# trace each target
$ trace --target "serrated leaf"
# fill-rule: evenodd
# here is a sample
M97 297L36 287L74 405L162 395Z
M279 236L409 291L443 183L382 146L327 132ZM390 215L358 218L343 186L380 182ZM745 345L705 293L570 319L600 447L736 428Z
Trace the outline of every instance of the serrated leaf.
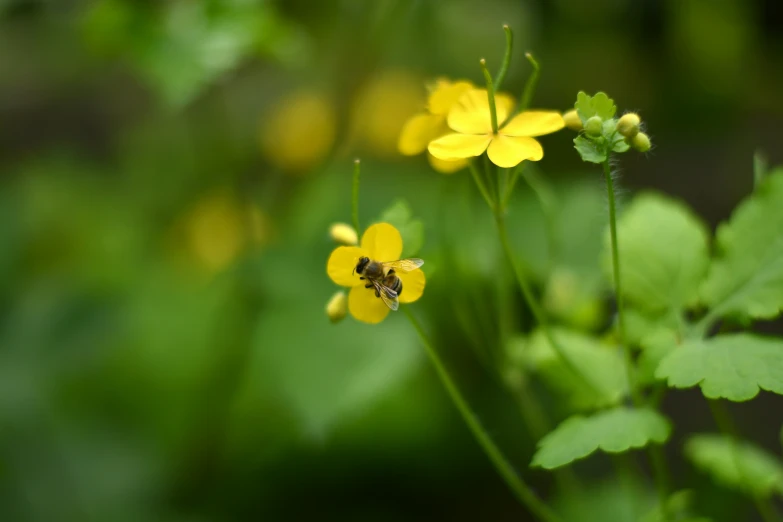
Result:
M748 442L735 440L725 435L711 434L693 435L686 443L684 449L685 456L697 467L713 476L715 480L730 488L755 496L766 497L774 494L783 495L783 465L779 458Z
M708 268L708 232L706 226L683 204L664 196L652 193L638 195L624 212L618 222L618 239L623 287L623 295L627 302L646 314L654 316L678 311L697 300L699 286ZM611 244L607 233L605 245L604 263L607 279L612 279Z
M614 409L598 412L589 417L573 416L567 419L538 443L538 449L530 466L539 466L549 470L560 467L578 459L583 458L600 449L609 453L621 453L631 449L644 447L650 443L664 443L672 432L670 422L658 412L647 409L633 409L625 407L619 407Z
M598 116L603 120L607 120L613 118L616 112L616 107L613 100L604 93L600 91L591 97L581 90L577 96L577 100L575 104L575 108L583 124L592 116Z
M663 328L642 338L641 345L643 349L638 361L638 379L641 384L651 384L658 380L655 375L656 371L662 360L678 347L681 341L675 331Z
M734 401L744 401L754 398L761 389L783 395L783 339L761 337L756 335L741 333L724 335L705 340L686 341L663 359L656 372L656 378L667 379L670 387L685 388L700 385L704 396L710 398L724 398Z
M416 255L424 244L424 226L421 220L412 218L412 212L408 203L401 199L396 201L388 208L383 213L379 221L390 223L398 229L403 239L403 250L402 257L412 257Z
M618 347L603 344L593 337L576 332L556 328L552 333L572 364L578 367L583 379L576 377L573 372L554 350L544 334L539 330L532 335L524 348L525 360L530 370L538 374L552 388L567 396L571 405L578 409L593 409L617 404L627 393L628 385L623 359Z
M599 164L605 162L607 158L607 154L604 146L601 144L582 135L579 135L574 140L574 144L583 161L595 163Z
M701 288L701 295L704 302L712 308L711 314L717 317L734 316L741 318L768 319L777 316L783 306L783 209L783 170L778 170L766 177L753 194L740 204L733 213L729 222L718 227L716 242L718 255L711 263L708 276Z

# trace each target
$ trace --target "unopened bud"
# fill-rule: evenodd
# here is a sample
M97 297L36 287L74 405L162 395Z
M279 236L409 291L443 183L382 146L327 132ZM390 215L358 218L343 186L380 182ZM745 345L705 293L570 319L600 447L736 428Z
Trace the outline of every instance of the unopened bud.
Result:
M565 122L566 127L572 130L576 131L580 131L584 128L576 110L571 110L563 113L563 118Z
M646 152L650 150L651 146L651 142L647 134L643 132L639 132L629 140L629 144L635 149L640 152Z
M634 113L626 113L618 120L617 129L619 133L627 138L632 138L638 134L640 129L639 128L641 121L638 115Z
M358 242L358 236L356 230L350 225L343 223L335 223L330 226L329 233L330 237L338 244L349 246L355 246Z
M603 120L598 116L593 116L586 121L584 126L587 134L593 137L597 137L601 136L603 127Z
M332 323L337 323L344 319L347 314L347 297L344 291L337 291L328 302L325 309L327 315Z

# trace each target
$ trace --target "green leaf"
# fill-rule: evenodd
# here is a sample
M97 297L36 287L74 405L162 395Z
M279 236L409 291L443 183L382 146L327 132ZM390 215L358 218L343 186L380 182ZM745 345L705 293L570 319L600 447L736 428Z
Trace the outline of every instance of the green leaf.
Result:
M617 404L627 394L628 384L622 354L617 347L603 344L596 338L576 332L556 328L552 333L573 365L578 367L584 379L579 379L557 354L540 330L534 333L523 348L524 358L530 370L538 374L552 388L568 397L570 405L578 409L593 409Z
M668 379L669 386L683 388L700 385L704 396L710 398L724 398L734 401L745 401L753 398L759 393L759 388L779 394L783 394L783 339L767 338L744 333L718 336L707 340L687 341L664 358L656 372L657 378Z
M619 153L623 153L629 150L630 146L622 137L620 139L616 139L613 146L612 151Z
M641 344L643 350L638 361L638 379L641 384L651 384L660 379L655 377L656 371L662 360L678 347L680 343L680 339L676 332L670 329L662 328L642 339Z
M591 97L581 90L577 96L577 100L574 106L583 124L592 116L598 116L603 120L607 120L613 118L616 112L616 107L613 100L604 93L600 92Z
M783 465L779 458L748 442L734 440L726 435L710 434L699 434L691 437L686 443L684 449L685 456L697 467L713 476L716 481L728 487L754 496L767 497L773 494L783 495Z
M574 140L574 144L583 161L600 164L606 161L607 157L607 153L604 146L605 145L579 134Z
M684 204L658 194L646 193L636 197L621 216L618 223L618 239L623 287L623 295L627 302L646 314L654 316L677 311L696 302L699 286L708 268L708 232L706 227ZM607 279L612 279L611 248L610 239L607 234L604 258Z
M647 409L633 409L625 407L620 407L613 409L599 412L589 417L573 416L567 419L538 443L538 449L530 465L551 469L563 466L573 461L587 456L599 449L611 453L620 453L635 448L640 448L652 443L663 443L668 439L671 429L670 422L658 412Z
M735 316L742 318L768 319L779 315L783 304L783 236L780 232L783 228L783 169L768 175L751 196L741 203L733 213L729 222L718 227L716 242L717 257L712 262L707 279L701 288L701 295L704 302L712 308L711 315L716 317Z
M379 221L390 223L399 230L403 240L403 258L412 257L416 255L424 244L424 227L423 222L419 219L413 219L410 207L405 200L400 199L396 201L388 208L383 213Z

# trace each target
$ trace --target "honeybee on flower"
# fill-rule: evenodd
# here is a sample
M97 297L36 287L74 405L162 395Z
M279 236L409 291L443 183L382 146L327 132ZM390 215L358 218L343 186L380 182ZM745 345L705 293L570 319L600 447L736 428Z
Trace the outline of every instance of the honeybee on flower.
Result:
M426 283L424 274L420 268L424 262L420 259L400 259L403 246L402 237L395 227L387 223L379 223L369 227L364 233L359 246L340 246L332 252L327 263L327 272L332 281L339 285L351 288L348 297L348 310L353 317L362 322L373 324L381 322L388 314L390 310L397 310L400 303L405 304L414 302L421 297Z

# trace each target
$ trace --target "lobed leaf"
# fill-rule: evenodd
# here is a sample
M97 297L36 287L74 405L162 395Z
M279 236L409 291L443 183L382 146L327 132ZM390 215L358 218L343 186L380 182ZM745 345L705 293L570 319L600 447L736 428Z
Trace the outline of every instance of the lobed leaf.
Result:
M774 494L783 495L783 465L779 458L748 442L735 440L728 436L716 434L701 434L693 436L685 443L684 454L695 466L711 475L717 481L730 488L755 496L766 497Z
M592 116L598 116L603 120L608 120L614 117L616 111L616 107L613 100L601 91L592 96L587 95L584 91L580 91L577 96L577 100L574 106L583 124Z
M618 239L623 285L623 295L627 302L645 314L654 316L666 313L676 313L697 300L699 286L707 271L709 262L708 249L709 233L703 222L682 203L656 193L645 193L636 197L621 216L618 223ZM607 233L605 245L604 265L607 278L612 279L611 244Z
M607 157L607 153L604 146L600 144L596 141L588 138L582 135L578 135L574 140L574 144L583 161L600 164L606 161Z
M656 372L656 377L667 380L670 387L684 388L699 385L706 398L724 398L738 402L752 399L758 394L759 388L779 394L783 394L783 339L767 338L745 333L723 335L705 340L687 341L664 357Z
M567 419L538 443L538 449L533 458L531 466L539 466L549 470L568 464L573 461L587 456L599 449L611 453L620 453L635 448L640 448L652 443L664 443L671 433L671 423L664 417L654 410L619 407L613 409L599 412L589 417L573 416Z
M783 307L783 168L769 174L760 182L755 192L736 208L729 221L718 228L716 240L717 257L711 263L708 276L701 287L700 292L703 301L712 308L711 314L717 317L733 316L741 318L768 319L777 316Z

